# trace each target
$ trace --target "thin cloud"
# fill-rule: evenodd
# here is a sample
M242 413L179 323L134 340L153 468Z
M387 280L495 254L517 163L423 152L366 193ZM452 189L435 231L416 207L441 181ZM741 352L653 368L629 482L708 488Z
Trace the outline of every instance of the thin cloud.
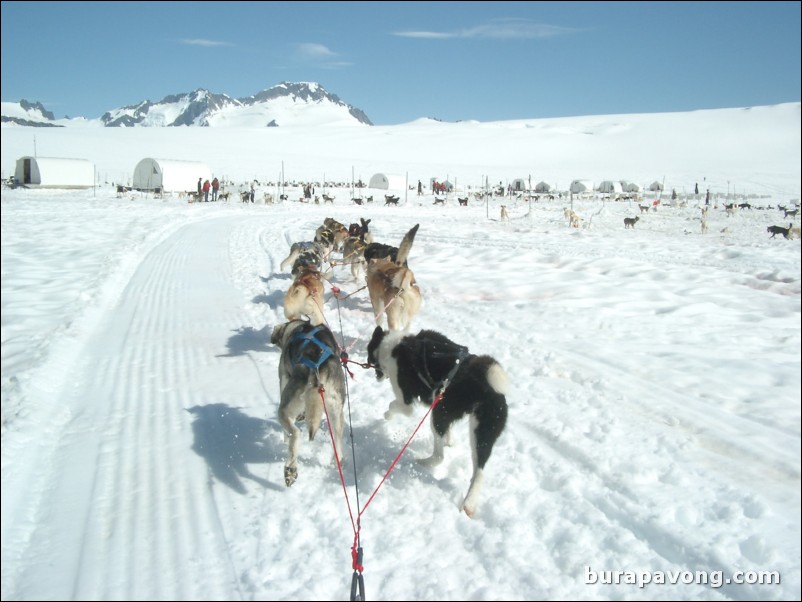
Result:
M303 43L297 45L297 53L301 60L315 63L318 67L326 69L339 69L353 66L353 63L342 60L337 60L340 55L334 52L324 45L316 43Z
M208 47L231 46L232 44L226 42L204 39L183 39L179 41L183 44Z
M301 57L307 59L323 59L336 57L338 55L324 45L316 43L303 43L298 45L298 51Z
M450 32L422 31L411 31L395 32L395 36L430 39L542 39L576 32L576 29L538 23L523 19L499 19L486 24Z

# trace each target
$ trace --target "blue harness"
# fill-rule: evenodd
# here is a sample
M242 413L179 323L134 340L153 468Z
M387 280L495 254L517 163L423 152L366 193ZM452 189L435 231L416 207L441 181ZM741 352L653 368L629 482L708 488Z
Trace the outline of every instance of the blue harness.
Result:
M334 355L333 350L326 344L322 342L314 336L323 328L323 325L319 325L307 333L297 332L293 335L292 340L294 341L298 340L302 342L295 355L292 359L293 366L300 363L318 372L320 366L331 356ZM304 350L310 342L316 344L322 353L316 362L303 355Z

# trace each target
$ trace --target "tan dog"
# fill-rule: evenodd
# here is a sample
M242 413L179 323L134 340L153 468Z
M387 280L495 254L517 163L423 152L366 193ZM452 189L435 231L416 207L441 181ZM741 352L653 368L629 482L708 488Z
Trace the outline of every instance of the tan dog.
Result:
M325 320L322 312L324 291L323 279L319 271L313 268L305 267L298 274L285 295L284 300L284 315L289 320L294 320L307 316L313 325L323 324Z
M358 237L347 237L343 244L342 257L342 265L350 265L353 278L357 280L366 267L366 261L364 256L364 252L367 244Z
M509 221L509 216L506 205L501 205L500 208L500 220L503 221Z
M388 327L392 331L405 331L410 327L412 319L419 311L421 305L422 297L413 272L408 268L385 259L374 259L367 266L367 285L377 325L383 325L382 315L386 314Z
M384 246L374 243L366 248L364 255L367 261L367 285L377 325L383 324L382 316L386 313L389 330L401 331L409 329L412 319L419 311L422 297L413 273L407 266L407 260L420 224L416 224L405 235L397 249L386 247L387 251L381 251ZM378 254L368 259L368 249L379 247Z

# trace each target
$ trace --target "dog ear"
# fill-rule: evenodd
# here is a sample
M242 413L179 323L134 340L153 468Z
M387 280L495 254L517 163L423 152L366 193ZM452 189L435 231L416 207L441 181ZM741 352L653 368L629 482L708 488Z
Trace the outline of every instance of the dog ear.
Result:
M273 329L271 336L271 344L280 345L282 340L284 331L289 323L282 324L276 325Z
M372 338L383 336L384 332L381 326L376 326L376 327L373 333Z

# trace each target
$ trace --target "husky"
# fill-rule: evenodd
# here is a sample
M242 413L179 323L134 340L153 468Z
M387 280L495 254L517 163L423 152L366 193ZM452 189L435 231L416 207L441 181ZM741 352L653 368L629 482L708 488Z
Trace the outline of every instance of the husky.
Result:
M324 290L323 277L318 269L311 267L305 267L300 270L284 296L284 316L289 320L300 319L305 315L313 325L323 324L325 320L322 309L324 302Z
M363 256L367 262L367 286L377 325L382 325L385 314L389 330L408 330L413 317L420 311L422 297L413 272L407 265L407 259L419 225L416 224L406 235L398 249L381 244L379 249L376 242L367 246L363 252ZM370 249L379 254L369 258Z
M365 247L364 256L367 263L374 259L387 259L395 263L400 264L407 265L407 258L415 238L419 225L418 223L408 231L403 240L400 247L395 247L381 243L372 242Z
M292 266L294 272L299 265L307 265L314 264L319 270L329 258L333 249L333 244L332 239L323 238L318 241L312 241L296 242L292 244L289 255L281 262L280 266L281 272ZM305 254L312 254L307 256L304 261L298 262L299 258Z
M395 396L384 415L386 420L399 413L409 416L412 412L412 405L416 399L426 405L431 405L441 396L431 415L431 426L434 438L433 454L422 462L430 466L438 465L444 459L444 445L450 442L450 429L453 423L467 415L470 419L470 441L474 473L461 509L471 518L476 510L485 467L495 443L505 428L508 411L506 399L508 376L499 363L488 355L477 356L434 330L422 330L416 335L388 332L377 326L368 345L368 362L374 368L378 381L389 378Z
M324 398L335 446L335 460L342 461L343 409L345 397L345 381L336 341L330 330L324 325L314 325L304 320L293 320L273 327L271 343L281 348L278 370L281 395L278 417L289 443L289 451L284 470L285 485L291 487L298 478L297 463L301 431L295 424L302 415L308 427L309 439L313 440L320 427L324 411L323 402Z

